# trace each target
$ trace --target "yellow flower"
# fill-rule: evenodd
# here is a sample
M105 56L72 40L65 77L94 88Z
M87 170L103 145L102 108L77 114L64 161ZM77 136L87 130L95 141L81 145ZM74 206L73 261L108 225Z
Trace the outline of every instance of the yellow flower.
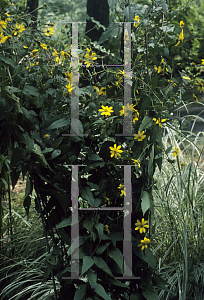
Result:
M187 80L191 80L191 78L187 76L183 76L183 78Z
M17 36L20 37L20 33L25 30L25 28L23 24L23 23L19 25L17 21L16 23L16 27L14 27L12 26L13 31L11 32L15 35L19 35Z
M47 45L42 43L40 43L40 45L43 49L47 50Z
M103 95L101 94L106 95L106 88L105 87L101 87L101 89L97 88L99 87L94 86L94 87L97 91L98 96L99 95Z
M3 43L1 44L5 43L8 38L11 38L11 36L4 36L2 32L1 31L0 38L0 43Z
M146 229L144 228L149 228L149 225L145 224L149 222L147 220L145 221L143 217L140 223L139 219L138 221L137 219L137 223L135 223L136 227L135 230L139 230L141 234L146 232Z
M183 27L185 23L182 21L180 21L180 28L184 28Z
M126 188L124 188L124 185L120 184L118 188L119 190L120 188L121 192L120 196L121 196L125 195L126 197L126 191L125 193Z
M58 51L57 53L56 49L54 49L54 53L51 54L54 56L58 56Z
M118 89L119 88L121 83L121 80L117 81L116 80L115 85Z
M46 36L51 36L49 35L54 34L54 28L46 27L48 28L44 30Z
M182 43L184 39L183 32L183 28L179 36L179 40L177 44L175 46L179 45L181 41Z
M31 53L32 58L33 57L37 57L37 55L38 49L34 49Z
M28 49L28 48L25 44L23 47L24 49Z
M136 16L135 17L133 26L136 27L137 27L140 20L140 17L138 15ZM136 22L137 22L137 23L136 24Z
M188 165L185 163L181 163L181 167L183 170L184 166Z
M129 36L127 32L125 32L124 35L124 44L126 44L129 39Z
M198 100L196 95L194 93L193 96L197 102L198 104Z
M173 80L168 79L168 82L173 83L173 87L177 86L178 85L174 82L173 81Z
M140 168L141 167L139 162L137 161L139 160L134 159L130 159L133 160L134 164Z
M195 84L198 85L197 91L198 89L200 92L200 93L204 91L203 87L203 83L198 79L195 80L199 81Z
M97 54L91 51L91 47L90 49L87 48L88 53L85 54L85 59L86 57L85 64L87 64L87 67L91 65L93 62L93 60L96 60L97 58L95 55ZM90 52L91 52L93 53L90 55Z
M133 117L133 123L136 123L134 122L139 120L139 113L136 109L135 112L136 113Z
M105 232L106 230L109 235L109 232L110 234L109 225L103 225L105 230Z
M134 134L135 137L133 138L136 139L139 141L143 141L141 140L145 139L146 135L144 135L144 131L141 132L141 134L139 130L138 133L139 134Z
M118 148L116 144L114 144L114 147L109 147L111 151L110 150L111 156L112 158L114 156L116 159L118 155L120 158L121 154L120 153L124 152L122 150L118 150L121 148L121 145L118 146Z
M120 70L119 71L119 72L117 76L121 75L124 76L124 71Z
M115 112L111 109L113 109L113 107L103 106L102 104L102 109L97 110L100 111L101 111L101 115L110 116L111 116L111 112Z
M1 20L1 16L0 19L0 32L3 33L3 30L6 29L7 23L5 21Z
M202 65L204 65L204 59L202 59ZM194 64L196 65L195 62ZM192 64L193 66L193 63Z
M158 119L155 118L152 119L157 123L155 124L159 124L159 125L162 129L162 124L160 124L166 121L166 119L161 119L161 121L159 117Z
M144 240L141 240L141 244L138 245L138 247L142 247L141 250L145 250L143 249L147 248L147 244L151 243L150 242L150 239L148 239L145 237L144 236Z
M128 116L129 112L134 111L138 112L136 111L138 110L133 109L135 108L133 107L137 105L131 105L133 104L129 105L129 103L127 103L127 106L122 106L123 109L120 111L120 116L124 114L126 115L124 116Z
M70 56L67 52L63 51L61 51L61 54L63 58L69 57Z
M44 137L45 139L49 139L50 137L50 135L49 134L45 134Z
M106 198L105 202L108 202L108 205L110 205L110 201L109 198L104 196L105 200Z
M69 84L65 86L70 94L71 94L71 93L74 88L72 84L71 85L69 81Z
M174 150L173 154L176 158L178 156L179 152L179 148L175 147Z
M160 73L162 70L161 66L158 67L158 69L155 65L154 68L156 70L158 71L156 72Z
M70 82L72 81L72 72L69 73L69 69L67 73L65 72L64 74L67 80Z

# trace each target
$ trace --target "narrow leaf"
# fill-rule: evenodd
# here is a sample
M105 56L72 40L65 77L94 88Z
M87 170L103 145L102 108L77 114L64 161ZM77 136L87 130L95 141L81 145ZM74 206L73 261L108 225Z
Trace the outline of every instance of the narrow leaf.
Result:
M83 262L81 275L83 274L93 266L94 262L94 260L89 256L84 256L83 258Z
M148 209L149 209L151 205L150 204L150 200L149 195L147 191L143 191L141 197L142 203L141 201L141 206L143 214L144 215Z

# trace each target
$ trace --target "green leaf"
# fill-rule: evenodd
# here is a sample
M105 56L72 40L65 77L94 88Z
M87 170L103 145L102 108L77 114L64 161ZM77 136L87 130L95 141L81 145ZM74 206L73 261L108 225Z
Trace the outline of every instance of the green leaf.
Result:
M91 283L95 285L97 281L97 275L94 270L90 269L91 270L88 270L87 274L89 283Z
M55 149L52 148L47 148L41 152L43 153L43 154L51 152Z
M146 249L145 250L146 261L150 267L154 270L156 269L156 261L154 256L151 250L151 249L148 248Z
M34 155L34 156L42 166L46 168L49 167L49 166L43 154L42 154L40 146L36 144L35 143L31 153Z
M160 77L161 76L156 76L152 78L151 83L151 87L153 91L154 91L157 86L158 81Z
M143 300L144 299L142 295L138 293L136 294L131 294L130 296L130 300Z
M8 65L9 65L13 67L17 66L16 65L16 63L13 59L3 56L4 55L0 55L0 59L5 63Z
M164 49L164 53L168 58L169 56L169 49L165 47Z
M90 160L97 161L101 161L102 160L98 154L92 154L87 158Z
M82 300L86 294L86 285L82 284L84 285L79 285L77 289L76 290L74 298L74 300Z
M145 116L144 119L143 119L139 129L140 133L141 132L145 129L150 128L152 125L152 118L147 116Z
M15 87L11 86L6 86L4 89L5 91L11 94L17 92L21 92L21 90Z
M108 254L116 263L119 267L122 273L123 273L123 255L119 249L118 248L114 248L116 249L110 251Z
M143 191L141 195L141 201L142 199L141 206L143 214L143 216L150 207L151 207L149 193L147 191Z
M76 119L72 119L71 122L71 126L73 131L80 134L83 134L83 126L80 120Z
M99 186L98 185L91 182L87 182L87 183L91 188L96 190L100 190Z
M168 6L166 2L165 1L161 1L163 2L160 2L160 4L164 13L165 17L168 17Z
M94 207L95 207L95 201L93 195L91 191L91 188L87 186L83 188L82 188L80 192L82 198L88 201L91 206Z
M32 181L31 181L29 176L27 176L26 183L26 187L24 199L23 205L26 211L27 217L29 214L29 210L31 202L31 198L30 196L32 193L33 188L33 184Z
M26 85L23 90L23 92L25 95L29 95L33 96L38 97L40 93L39 92L37 88L33 86L27 85Z
M104 230L103 225L102 223L99 223L95 225L96 228L98 232L99 239L101 242L101 238L103 235Z
M81 276L94 265L94 260L89 256L84 256L83 259L83 263L82 267Z
M100 257L95 256L93 257L95 265L106 273L113 278L114 278L114 277L110 269L104 260Z
M121 232L114 232L109 234L109 238L113 243L114 247L116 247L116 243L117 241L121 241L125 238L123 238L123 233Z
M61 154L61 150L57 149L55 150L54 150L51 156L51 159L53 159L60 155Z
M111 9L115 9L117 2L117 0L108 0L109 8Z
M148 300L158 300L158 296L157 292L156 292L149 290L145 290L147 291L142 291L143 296Z
M149 178L152 178L153 174L153 167L154 153L154 145L153 143L152 148L150 154L150 156L148 164L148 172Z
M86 242L86 241L83 236L78 236L80 237L76 237L71 243L71 247L70 245L68 252L68 257L69 255L70 257L72 250L74 254L76 248L79 247Z
M101 297L106 300L111 300L110 296L108 295L102 285L101 285L97 283L96 285L95 292Z
M105 120L102 120L100 119L92 123L93 125L96 124L100 124L105 123Z
M117 286L127 288L125 289L129 289L129 288L126 284L121 282L120 280L110 278L108 279L110 283Z
M87 229L87 230L91 232L93 229L94 220L93 217L90 216L86 218L83 223L83 227Z
M51 130L61 128L65 126L69 125L70 121L69 118L66 118L64 117L60 119L53 122L47 129L47 130Z
M105 240L104 244L102 244L103 242L100 244L96 251L97 256L98 255L101 255L107 248L110 244L110 242L106 241Z
M57 225L56 229L63 228L69 226L71 226L72 222L72 217L71 216L69 217L66 219L65 218L62 222L61 221L59 225Z

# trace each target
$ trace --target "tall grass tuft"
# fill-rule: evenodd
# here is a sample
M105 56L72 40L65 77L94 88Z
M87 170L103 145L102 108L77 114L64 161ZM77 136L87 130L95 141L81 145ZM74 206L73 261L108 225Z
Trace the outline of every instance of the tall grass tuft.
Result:
M204 138L204 134L202 131L194 135L191 131L188 135L180 134L171 128L166 128L166 135L164 135L163 140L165 151L165 155L161 172L157 169L154 177L155 181L153 190L154 204L154 215L152 241L152 246L158 262L157 272L169 283L167 287L170 291L166 290L159 291L159 300L166 300L170 299L183 300L187 299L204 300L204 162L203 158ZM176 146L179 150L178 156L173 155L173 150Z
M23 199L16 200L19 202L12 210L13 221L12 224L14 230L12 240L9 234L8 228L9 224L9 214L6 207L4 208L3 229L4 235L1 241L3 245L0 252L0 262L1 266L0 271L0 299L3 300L32 300L48 300L55 299L55 293L53 287L53 281L49 278L43 281L44 276L47 265L46 264L46 258L47 252L45 239L43 233L42 223L36 213L34 205L31 205L30 216L28 220L26 220L24 209L22 205ZM60 288L60 284L56 279L56 286L58 291Z

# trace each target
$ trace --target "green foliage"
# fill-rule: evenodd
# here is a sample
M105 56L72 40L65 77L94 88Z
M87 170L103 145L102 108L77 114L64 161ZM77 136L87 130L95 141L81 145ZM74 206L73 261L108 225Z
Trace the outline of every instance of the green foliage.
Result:
M171 152L165 157L161 173L156 171L154 177L155 180L153 192L155 211L153 231L153 240L154 253L159 263L157 270L159 275L169 283L169 289L165 290L162 285L159 295L159 299L167 299L172 296L177 298L179 294L184 298L189 299L193 298L198 299L203 297L203 286L200 281L204 273L202 258L204 250L203 243L203 200L203 182L204 178L203 169L203 133L199 132L196 136L191 133L183 137L169 128L167 136L163 139L165 148L169 148L169 144L176 145L179 149L179 153L175 160L169 160L172 154Z

